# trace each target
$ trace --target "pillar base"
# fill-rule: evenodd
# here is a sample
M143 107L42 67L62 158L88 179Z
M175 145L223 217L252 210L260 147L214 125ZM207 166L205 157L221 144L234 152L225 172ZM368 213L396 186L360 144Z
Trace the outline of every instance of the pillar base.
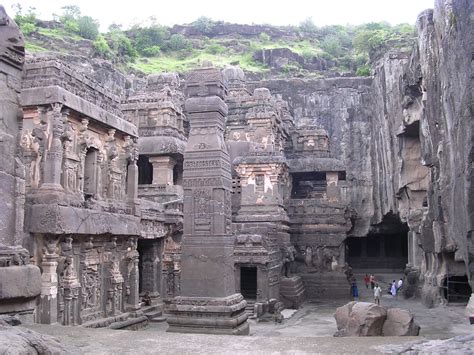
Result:
M285 307L291 308L298 309L303 302L305 297L305 291L303 282L300 276L292 276L290 277L282 277L280 283L280 300L284 303Z
M171 300L166 301L165 311L168 313L167 317L167 321L169 325L167 332L191 333L217 334L234 335L249 335L249 325L247 322L248 314L245 312L246 302L241 294L234 294L230 296L221 298L203 297L188 297L178 296Z

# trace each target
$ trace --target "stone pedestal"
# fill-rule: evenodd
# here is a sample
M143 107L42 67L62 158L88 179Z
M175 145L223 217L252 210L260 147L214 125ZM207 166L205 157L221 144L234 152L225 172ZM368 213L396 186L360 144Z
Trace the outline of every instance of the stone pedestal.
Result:
M285 307L298 309L303 302L305 298L305 291L303 282L300 276L293 276L289 277L282 277L280 283L280 300L284 303Z
M241 310L245 310L246 302L241 294L234 294L230 296L218 298L210 297L176 297L173 301L167 308L168 315L167 320L169 324L168 332L200 333L215 334L238 335L249 335L249 325L247 321L248 314Z
M176 164L176 160L169 156L157 156L149 158L149 162L153 165L153 179L152 184L167 185L173 185L173 169Z
M184 156L183 184L184 188L184 222L181 267L181 294L166 302L167 312L171 314L168 318L169 332L183 332L243 335L249 332L245 309L246 303L241 294L235 293L235 285L233 255L234 241L231 228L231 169L230 160L223 137L227 107L223 100L226 89L222 75L219 70L209 67L204 67L190 73L187 79L187 93L189 97L185 105L191 128Z

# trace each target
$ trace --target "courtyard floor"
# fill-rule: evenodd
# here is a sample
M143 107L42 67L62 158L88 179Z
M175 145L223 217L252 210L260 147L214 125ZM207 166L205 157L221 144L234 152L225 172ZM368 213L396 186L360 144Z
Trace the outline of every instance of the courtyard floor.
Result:
M407 309L415 313L415 319L421 326L421 337L376 337L354 338L336 338L332 336L336 329L336 323L333 317L336 308L350 300L322 302L307 302L282 323L250 321L251 335L241 337L166 333L167 323L153 323L144 330L137 331L102 329L90 329L79 327L73 327L38 325L31 325L27 328L56 337L64 343L77 349L77 353L86 354L233 354L301 354L324 353L378 353L388 344L398 345L426 339L444 339L459 335L468 335L473 333L474 327L469 324L463 306L444 306L432 309L428 309L416 301L393 297L387 294L382 297L382 305ZM372 301L371 290L361 290L360 301Z

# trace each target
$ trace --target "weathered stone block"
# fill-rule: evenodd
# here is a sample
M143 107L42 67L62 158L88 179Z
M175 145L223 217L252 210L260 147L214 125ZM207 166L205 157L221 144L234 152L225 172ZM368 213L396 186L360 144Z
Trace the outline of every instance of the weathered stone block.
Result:
M41 280L40 269L34 265L25 265L21 266L0 267L0 300L19 298L29 298L38 296L41 290Z
M415 336L419 335L420 326L414 322L414 316L409 311L397 308L387 309L387 319L383 325L382 334L384 336Z

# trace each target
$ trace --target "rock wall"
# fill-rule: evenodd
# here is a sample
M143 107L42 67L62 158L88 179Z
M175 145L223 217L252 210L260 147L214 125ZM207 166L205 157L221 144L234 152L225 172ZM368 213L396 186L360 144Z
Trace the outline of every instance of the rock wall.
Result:
M390 211L397 213L409 225L414 258L411 267L419 270L422 283L421 292L424 302L428 305L444 302L441 288L446 277L468 275L473 287L474 257L473 250L471 205L472 119L472 66L473 32L470 17L472 13L472 2L461 0L437 0L434 10L428 10L420 14L417 22L418 44L410 54L388 54L378 62L375 68L372 88L374 93L372 138L374 146L372 151L375 213L374 220L379 220ZM421 253L414 249L421 247Z
M421 282L420 287L409 292L416 294L419 290L427 306L443 302L443 282L446 277L467 275L473 288L474 259L473 214L471 181L473 152L472 135L472 66L473 32L471 20L473 3L468 0L436 0L434 9L423 12L417 20L418 42L411 52L389 52L374 65L373 78L342 78L311 80L298 79L260 81L258 85L268 88L288 101L296 121L307 117L328 130L334 156L346 163L348 185L346 193L352 208L353 227L348 234L352 236L366 236L371 227L383 221L384 216L395 214L409 226L409 271L414 272Z

